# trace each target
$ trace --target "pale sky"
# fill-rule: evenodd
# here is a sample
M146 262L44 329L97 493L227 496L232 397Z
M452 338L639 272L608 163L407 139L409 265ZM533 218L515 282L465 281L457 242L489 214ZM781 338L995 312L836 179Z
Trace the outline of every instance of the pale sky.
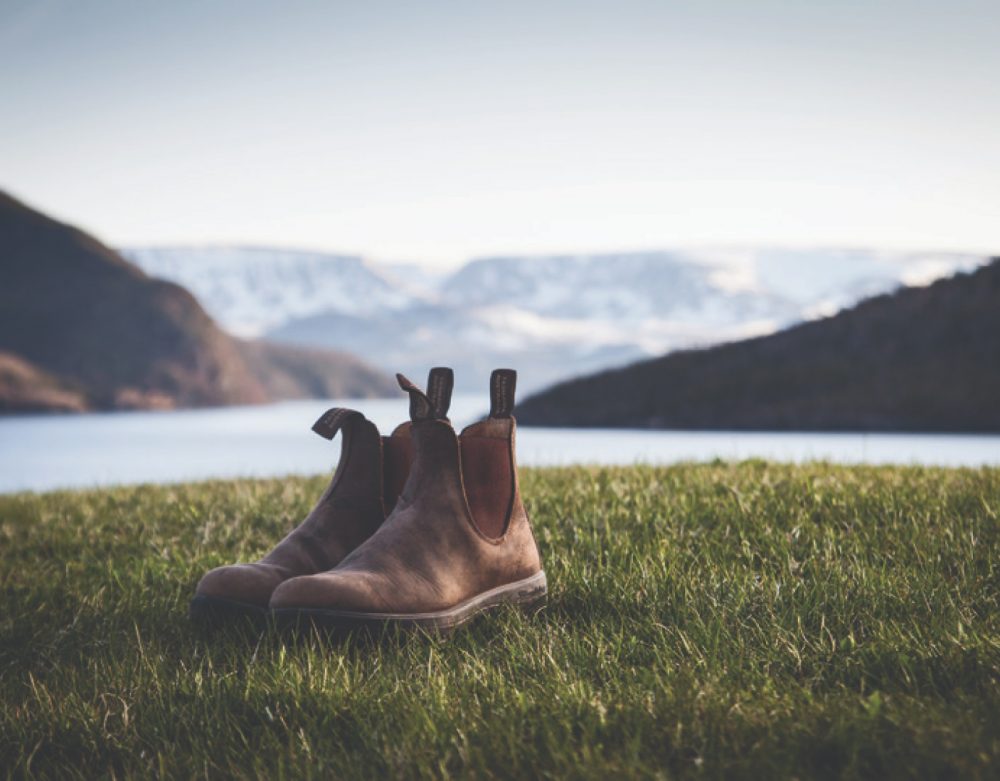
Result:
M994 0L829 0L581 1L329 2L0 0L0 187L117 245L238 242L359 252L378 259L446 264L490 254L629 250L711 244L837 245L894 249L1000 251L1000 4Z

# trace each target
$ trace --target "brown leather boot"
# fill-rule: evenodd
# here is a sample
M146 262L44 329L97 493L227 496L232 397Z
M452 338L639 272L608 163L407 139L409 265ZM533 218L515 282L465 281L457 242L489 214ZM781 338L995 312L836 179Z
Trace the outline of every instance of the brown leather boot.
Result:
M211 570L199 582L189 610L194 619L214 619L234 614L262 618L266 615L269 600L276 586L290 578L324 571L336 565L379 527L394 506L407 478L413 456L409 422L402 423L389 437L381 437L375 425L357 411L333 407L312 426L315 433L332 440L339 430L342 434L341 458L331 482L309 515L268 554L257 562L224 566ZM450 395L453 378L450 370L432 369L428 381L429 393Z
M516 374L510 370L496 370L491 377L491 411L488 418L467 428L458 437L446 417L450 396L437 390L426 395L399 374L400 385L410 394L414 460L408 480L393 511L376 533L329 572L286 580L274 592L269 605L283 624L306 621L333 629L395 625L441 630L454 628L490 607L506 603L533 604L546 595L546 579L519 491L515 458L515 421L512 415Z

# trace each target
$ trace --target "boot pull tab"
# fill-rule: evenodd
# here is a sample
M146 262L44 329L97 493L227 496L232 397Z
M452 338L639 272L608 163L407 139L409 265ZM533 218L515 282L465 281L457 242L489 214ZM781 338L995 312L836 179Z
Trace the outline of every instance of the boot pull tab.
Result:
M447 367L433 367L428 374L426 395L431 405L433 416L438 419L446 419L451 401L454 382L454 374L452 369Z
M358 411L346 408L330 408L312 426L313 431L328 440L332 440L345 424L356 419L365 420L364 415Z
M431 419L435 418L435 408L430 398L416 385L402 374L397 373L396 378L401 388L409 394L410 398L410 417L412 421Z
M491 401L490 418L510 418L515 404L516 371L511 369L496 369L491 373L490 386L490 397Z

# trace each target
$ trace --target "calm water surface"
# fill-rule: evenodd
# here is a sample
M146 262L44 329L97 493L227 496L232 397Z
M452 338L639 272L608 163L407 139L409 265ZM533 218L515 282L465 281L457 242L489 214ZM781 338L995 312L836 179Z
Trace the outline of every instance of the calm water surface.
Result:
M331 405L359 408L386 433L407 416L407 399L393 400L301 401L262 406L173 412L148 412L0 418L0 492L151 482L160 483L211 478L313 474L330 470L336 463L340 441L327 442L309 431L314 420ZM520 428L518 434L518 454L521 465L664 463L759 457L784 461L826 460L843 463L883 463L968 466L1000 465L1000 436L892 434L846 434L641 431ZM485 405L479 396L457 396L451 409L457 427L484 415Z

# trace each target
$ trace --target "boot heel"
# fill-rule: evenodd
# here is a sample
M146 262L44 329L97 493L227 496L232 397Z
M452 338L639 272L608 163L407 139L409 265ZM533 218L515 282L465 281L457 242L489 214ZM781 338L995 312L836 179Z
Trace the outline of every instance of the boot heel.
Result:
M526 615L531 618L535 617L547 607L548 603L548 594L543 592L527 601L521 602L517 607Z
M547 586L547 580L544 572L540 572L523 587L518 590L511 600L521 610L530 615L536 614L546 606L548 597Z

